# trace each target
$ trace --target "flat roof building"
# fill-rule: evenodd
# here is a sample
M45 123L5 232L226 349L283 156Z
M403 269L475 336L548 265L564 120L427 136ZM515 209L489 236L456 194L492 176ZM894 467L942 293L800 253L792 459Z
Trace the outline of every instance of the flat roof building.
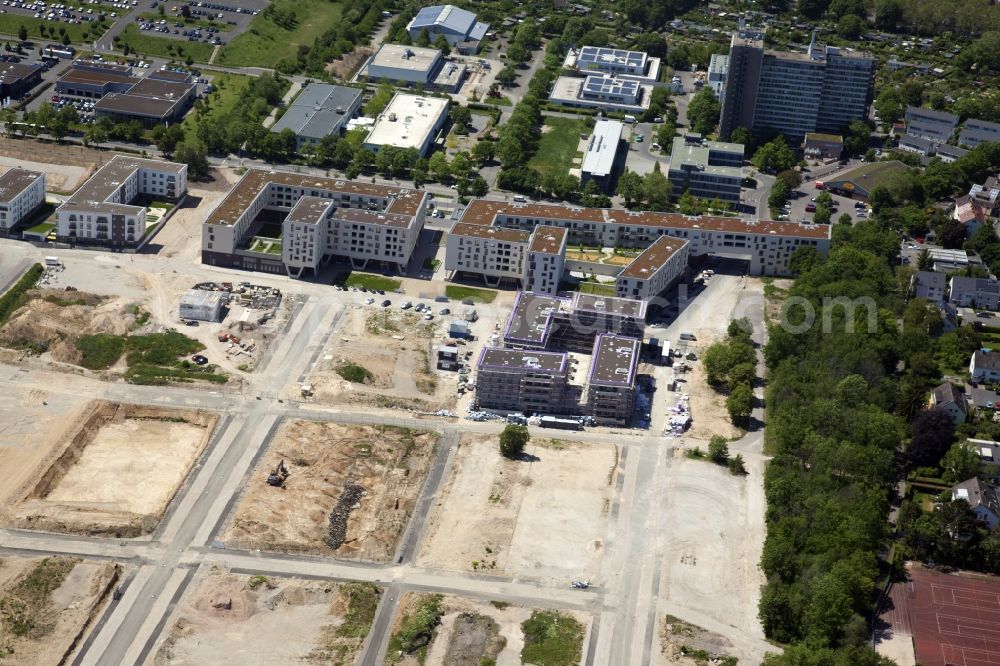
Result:
M577 51L571 49L567 56L565 64L569 68L576 68L582 72L610 74L622 78L628 78L637 79L647 83L654 83L658 80L660 64L660 58L651 58L644 52L632 51L607 47L583 46Z
M610 186L619 161L622 133L624 126L622 122L617 120L600 119L596 122L585 153L581 167L581 182L592 180L597 182L602 189L607 190Z
M125 121L138 120L147 128L166 123L179 122L190 107L196 92L196 86L192 83L185 83L149 78L139 80L124 93L109 92L94 105L95 115L109 117L116 121Z
M693 196L705 199L716 199L728 203L739 203L742 184L742 165L744 157L744 148L742 144L709 141L697 135L686 135L674 138L668 171L668 179L671 183L673 195L678 197L689 191Z
M824 182L829 189L855 199L866 200L872 189L886 182L894 174L906 171L908 167L902 162L895 160L863 164L857 167Z
M218 322L222 320L222 311L225 296L223 292L197 289L191 289L184 293L179 302L178 316L182 319L213 322Z
M45 173L18 168L10 168L0 175L0 237L7 237L14 228L42 206L45 201Z
M638 339L613 335L598 335L594 343L591 365L587 382L587 412L596 419L598 424L607 425L626 425L633 415L635 399L635 383L640 352L641 343Z
M552 102L568 106L601 109L609 111L621 111L627 113L641 113L649 108L652 87L631 79L624 79L607 76L590 75L584 78L564 76L557 78L548 99Z
M477 361L476 398L480 408L523 412L556 413L575 412L575 405L567 400L569 368L568 354L529 350L518 350L484 346Z
M432 44L439 35L444 36L450 46L456 47L460 52L469 53L477 51L480 43L489 29L489 25L478 21L475 13L450 5L437 5L421 8L406 27L411 39L416 40L426 30Z
M657 296L669 287L684 271L689 264L690 243L686 240L669 236L661 236L629 264L616 278L616 295L620 298L626 298L647 301Z
M142 243L148 231L145 205L136 205L136 200L143 196L180 202L187 193L187 164L115 155L56 210L57 222L57 240L62 242L106 245L116 247L137 247Z
M367 149L377 152L384 147L392 147L405 149L414 148L421 155L426 155L436 136L446 119L449 100L434 97L397 93L379 117L365 140L364 145Z
M0 66L0 101L8 98L13 99L19 99L32 88L40 82L44 68L41 64L36 63L28 64L2 62Z
M449 92L458 92L466 75L466 67L464 63L446 59L439 49L387 43L381 46L378 50L359 71L358 77L366 77L371 81L389 81L398 85L409 86L421 86Z
M812 132L806 133L803 145L804 153L805 157L816 159L839 159L843 152L843 138L837 134L832 134Z
M292 130L296 136L296 150L300 152L319 143L324 138L331 135L339 135L349 120L356 116L361 105L362 89L318 83L310 83L297 97L281 117L271 128L271 132L280 133L286 129Z

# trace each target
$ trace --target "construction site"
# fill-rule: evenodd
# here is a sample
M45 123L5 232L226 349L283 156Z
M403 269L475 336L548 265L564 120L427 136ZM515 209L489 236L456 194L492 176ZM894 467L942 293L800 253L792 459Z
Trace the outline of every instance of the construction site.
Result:
M229 548L322 554L341 558L383 562L393 559L399 538L407 526L435 450L439 433L381 425L354 425L286 419L278 429L245 484L237 505L219 537Z
M479 666L483 664L500 664L513 665L542 663L563 666L579 664L590 616L577 612L545 612L497 601L489 602L454 596L408 593L402 597L393 624L385 663L403 666ZM543 627L541 634L526 635L525 624L533 622ZM535 658L545 655L544 661Z
M0 663L21 666L68 663L97 618L122 575L121 567L111 562L64 557L29 557L6 556L0 562L0 643Z
M217 418L216 414L199 410L177 410L94 401L80 413L79 426L62 438L9 503L4 522L15 527L118 537L134 537L152 532L175 494L208 441Z
M365 405L411 408L423 411L434 411L454 408L456 396L456 380L453 373L442 373L435 370L436 344L441 340L441 319L428 320L418 313L393 307L375 307L347 306L337 329L332 334L309 380L316 402L323 404L340 404L345 401ZM364 369L363 381L358 382L344 376L343 369L347 364Z
M611 506L616 501L615 478L619 452L613 444L585 444L556 440L532 439L522 460L511 460L500 456L496 435L466 435L461 441L433 511L417 562L421 566L557 580L564 583L571 579L598 579Z
M194 665L230 663L261 666L301 661L342 666L353 666L370 628L381 593L377 586L367 583L336 583L332 581L294 579L230 573L219 569L206 569L199 573L172 613L151 663L158 665Z

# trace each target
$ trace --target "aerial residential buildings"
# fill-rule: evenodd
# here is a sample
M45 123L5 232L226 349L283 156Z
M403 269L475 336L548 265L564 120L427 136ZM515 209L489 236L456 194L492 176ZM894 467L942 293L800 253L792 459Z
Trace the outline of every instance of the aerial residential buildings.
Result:
M843 152L843 138L839 135L814 132L810 132L805 135L803 147L805 157L815 159L839 159Z
M1000 352L992 352L985 350L976 350L972 355L969 368L970 381L977 382L995 383L1000 381Z
M147 208L141 199L164 199L176 202L184 198L187 191L187 164L117 155L102 167L56 210L56 237L59 242L105 245L115 247L138 247L147 235Z
M985 142L1000 142L1000 124L982 120L973 119L969 119L965 121L962 131L959 136L959 144L973 148Z
M271 129L275 134L289 129L295 133L297 153L314 146L326 137L339 135L348 122L357 115L361 103L362 89L318 83L310 83L297 97Z
M805 53L764 51L764 32L747 28L741 21L740 28L733 33L729 55L725 67L725 83L721 100L720 135L727 138L736 127L745 127L756 133L769 129L782 132L794 146L800 144L808 132L838 133L853 120L867 117L873 91L875 60L867 56L811 42Z
M649 108L652 86L630 79L617 78L612 76L589 75L584 78L566 76L558 77L548 98L551 102L573 107L593 108L630 114L643 112Z
M973 184L970 189L969 194L984 210L988 215L993 216L1000 214L1000 176L989 176L983 184Z
M788 261L793 252L801 246L813 247L823 255L830 249L830 226L764 221L753 222L736 218L683 216L678 214L589 208L560 205L492 201L479 199L471 201L449 235L445 263L446 272L478 275L494 285L504 278L516 281L523 280L523 257L530 233L541 225L565 228L568 232L568 245L646 249L658 238L665 235L689 241L691 256L709 254L747 258L750 272L755 275L785 275L789 273Z
M565 261L565 254L568 234L565 229L557 227L539 226L532 233L527 245L524 267L524 288L535 293L556 295L563 273Z
M690 243L685 240L668 236L661 236L637 257L620 273L616 277L616 295L620 298L630 298L640 300L650 300L665 290L686 270L689 261Z
M446 121L449 100L440 98L397 93L376 121L364 142L365 148L377 152L386 147L391 147L404 149L413 148L421 155L425 155L435 139L437 133Z
M917 137L932 143L947 143L951 138L958 123L958 117L952 114L931 109L909 106L906 111L907 136Z
M452 5L435 5L420 9L407 26L407 30L412 40L416 41L425 30L432 44L440 36L444 36L450 46L456 47L460 53L473 53L477 51L481 42L489 29L489 24L478 22L476 14Z
M422 228L427 205L427 195L424 191L285 172L251 169L209 215L202 228L202 262L207 265L241 268L275 273L284 272L298 276L307 271L314 272L337 257L349 260L354 267L362 268L375 261L405 271ZM260 249L259 234L265 225L281 224L280 238L268 242L269 251ZM274 253L274 244L280 245L280 253Z
M955 199L955 207L951 217L965 225L967 238L969 238L986 222L986 212L980 203L973 197L969 195L964 195Z
M594 345L590 369L587 380L587 412L601 425L627 425L632 415L635 402L635 384L641 344L639 339L603 334L597 336Z
M565 62L565 67L583 72L614 76L618 78L628 78L651 84L658 82L660 63L660 58L650 57L644 52L631 51L606 47L584 46L578 51L571 49L567 55Z
M744 156L744 146L740 144L709 141L697 135L688 135L674 138L671 155L668 176L673 196L678 197L687 192L696 197L707 199L716 199L730 203L739 203L742 184L742 167Z
M593 180L606 192L609 187L619 163L622 131L624 127L623 122L616 120L600 119L596 122L588 143L581 167L581 183Z
M565 352L526 351L487 346L482 349L477 360L476 394L480 407L521 412L532 412L556 414L574 410L575 400L567 400L569 384L569 355Z
M952 500L965 500L978 521L985 525L990 530L994 529L1000 521L1000 494L996 488L987 484L977 477L973 477L954 486L951 490Z
M0 176L0 237L5 237L9 235L11 230L27 218L45 202L45 176L43 172L32 171L19 168L10 168Z
M1000 310L1000 282L991 279L955 276L951 278L949 301L959 307L972 307L977 309L995 311Z
M945 273L930 271L917 271L911 279L911 290L915 298L922 298L936 304L940 304L945 302L947 298L947 277Z
M466 64L445 59L439 49L387 43L382 45L379 49L360 70L358 77L367 77L371 82L388 81L401 86L422 86L426 89L432 88L449 92L457 92L465 78L466 72Z
M956 426L964 423L967 417L968 409L964 392L953 384L949 382L945 382L932 390L929 400L929 408L934 409L941 409L949 415Z

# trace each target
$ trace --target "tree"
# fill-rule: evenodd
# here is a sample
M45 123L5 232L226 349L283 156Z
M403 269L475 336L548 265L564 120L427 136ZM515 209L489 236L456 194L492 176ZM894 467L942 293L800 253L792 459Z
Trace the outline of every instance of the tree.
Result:
M665 175L661 173L659 162L655 162L653 170L644 177L643 182L643 194L649 208L653 210L665 210L670 199L671 193L671 185Z
M523 45L514 41L508 46L507 53L508 60L519 65L526 62L530 59L530 51Z
M501 455L509 459L515 459L521 456L526 445L530 441L530 436L527 428L522 425L512 424L508 424L500 434L499 443L499 447Z
M977 475L980 468L980 458L977 449L968 442L960 442L953 445L941 460L941 467L943 471L945 480L950 483L959 483Z
M644 186L644 182L642 176L627 168L619 178L617 185L617 194L624 199L626 207L631 207L634 202L642 201Z
M457 104L450 106L449 115L456 128L463 132L466 131L472 120L472 113L467 107Z
M742 454L738 453L736 455L728 460L728 467L731 474L736 475L745 475L747 472Z
M911 468L936 465L950 448L954 437L954 425L949 414L942 409L928 409L919 414L912 424L911 429L911 438L907 451L908 460Z
M720 102L711 88L706 86L692 98L689 104L687 116L690 127L699 134L706 135L712 132L717 125L721 109Z
M876 0L875 4L874 21L876 28L891 32L895 30L902 16L902 8L897 0Z
M727 440L724 437L716 435L711 438L708 447L709 458L714 462L718 464L725 464L729 457Z
M944 248L951 249L960 249L964 243L966 238L966 229L963 223L957 220L949 219L941 228L938 234L939 241Z
M837 24L837 32L840 36L850 40L856 40L862 33L865 27L865 23L859 16L852 14L848 14L841 17Z
M196 139L189 139L177 146L174 153L174 160L188 165L188 172L190 177L195 179L203 177L207 175L209 170L206 147L202 142Z
M784 136L780 135L758 149L751 160L752 164L759 170L766 173L780 172L791 169L797 164L797 157L794 150L788 146Z
M486 165L494 159L496 152L496 142L491 140L481 140L473 147L472 156L480 166Z
M184 133L179 124L176 124L168 126L158 125L152 130L152 139L154 143L163 154L168 155L172 155L177 145L184 139Z
M430 46L430 37L428 29L424 26L418 34L414 44L419 47L426 48Z
M777 174L776 179L784 183L790 191L794 190L802 184L802 176L800 172L794 169L786 169Z
M446 155L442 152L435 152L430 158L428 162L428 170L431 176L439 182L446 183L450 178L451 174L451 170L447 160Z
M680 197L678 203L679 211L685 215L698 215L700 211L697 201L688 189Z
M746 385L741 385L732 390L726 401L726 407L731 419L735 423L740 423L746 420L752 414L753 399L753 395L751 387Z
M24 25L20 25L18 32L18 37L21 43L27 41L28 33L27 29Z
M749 129L745 127L735 127L730 134L729 141L735 143L744 145L748 150L752 142L752 135Z
M852 220L850 214L846 213L842 213L837 220L839 224L850 224Z
M929 251L925 246L919 252L917 256L917 269L921 271L928 271L932 269L933 265L933 260Z
M437 38L434 43L434 48L435 48L441 51L443 56L446 57L450 55L451 49L449 44L446 38L443 34L439 34Z
M817 206L813 219L814 224L829 224L830 222L832 213L829 207L821 206Z

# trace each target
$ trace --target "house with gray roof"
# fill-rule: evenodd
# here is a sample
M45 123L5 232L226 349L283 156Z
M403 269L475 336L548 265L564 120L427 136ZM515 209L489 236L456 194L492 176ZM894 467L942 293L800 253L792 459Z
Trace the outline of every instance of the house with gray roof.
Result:
M456 47L460 53L473 53L478 50L479 44L489 30L489 25L478 21L475 13L450 5L436 5L422 8L406 27L410 36L414 41L419 37L422 31L426 30L433 44L439 35L444 36L450 46Z
M940 409L946 412L956 426L964 423L967 417L967 408L965 396L963 390L949 382L945 382L932 390L929 401L929 407L933 409Z
M982 481L977 476L952 486L952 500L965 500L976 515L978 520L984 523L992 531L1000 520L1000 497L996 488Z
M286 129L292 130L296 136L296 150L301 153L304 148L318 144L324 137L339 134L350 119L356 116L361 105L362 89L318 83L310 83L299 95L278 121L271 128L271 132L280 133Z
M951 279L949 301L959 307L971 307L983 310L995 311L1000 310L1000 282L991 279L956 276Z
M982 143L989 142L1000 142L1000 124L983 120L973 119L969 119L965 123L963 128L959 136L959 144L974 148Z
M969 370L971 382L984 382L991 383L1000 381L1000 353L992 352L988 350L981 349L975 351L971 356Z
M917 271L911 279L911 291L916 298L922 298L937 304L943 303L946 299L947 291L947 276L943 273L931 271Z

